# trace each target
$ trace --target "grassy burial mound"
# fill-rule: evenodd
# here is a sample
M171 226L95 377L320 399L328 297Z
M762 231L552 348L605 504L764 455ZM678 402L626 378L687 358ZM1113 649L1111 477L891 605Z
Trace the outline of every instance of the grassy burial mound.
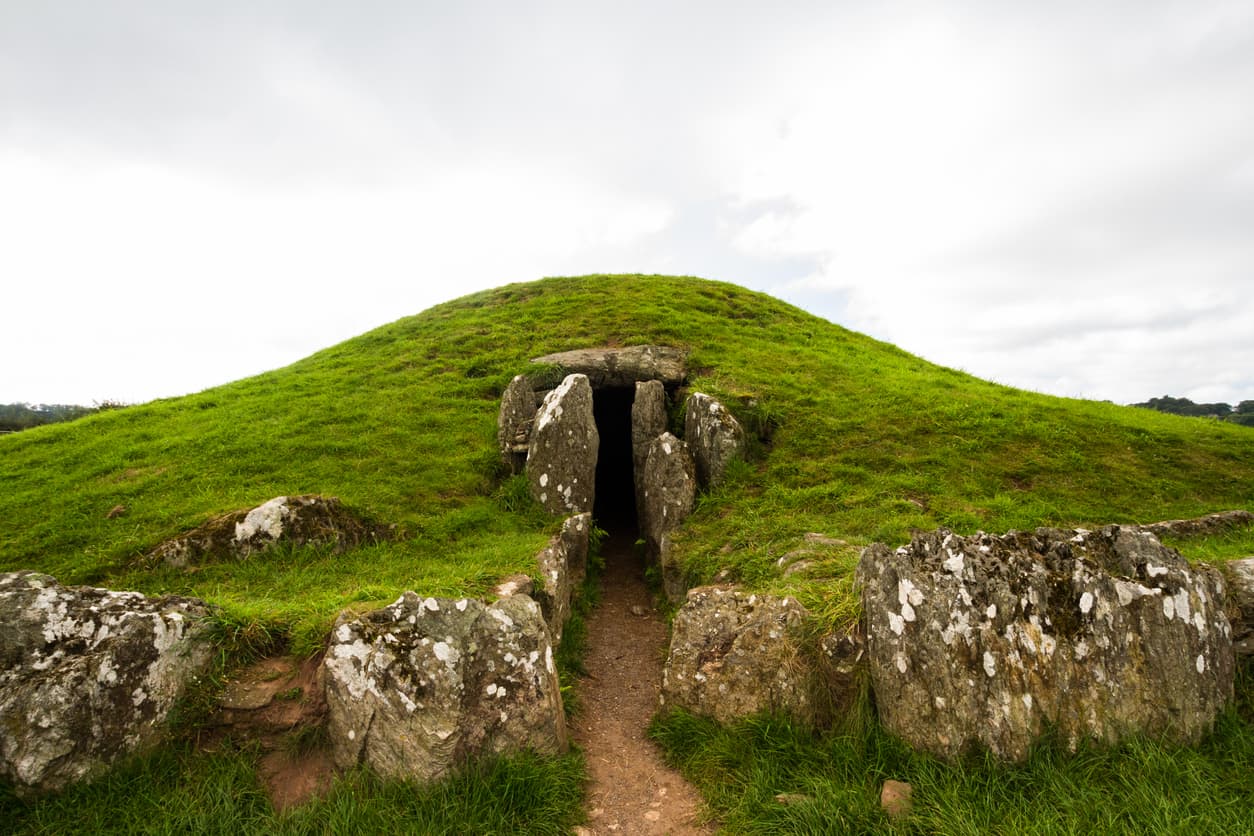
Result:
M187 397L157 401L0 438L0 571L38 569L65 583L194 596L216 605L225 657L284 645L300 656L317 652L338 612L376 610L409 588L425 595L482 596L505 575L535 572L534 556L557 527L530 499L524 476L509 476L495 446L500 394L534 357L577 348L649 344L687 349L688 390L709 392L733 411L751 436L748 460L735 465L674 537L677 558L692 585L721 573L755 589L793 594L825 624L849 623L858 616L851 576L862 546L878 541L898 546L914 531L943 526L961 532L1148 522L1254 506L1254 435L1240 427L1016 390L938 366L763 295L718 282L658 276L590 276L512 285L446 303L317 353L291 366ZM275 496L329 495L386 535L344 548L329 544L282 547L242 558L171 564L151 559L160 544ZM686 758L720 812L739 807L719 794L726 781L743 786L742 762L709 754L729 743L723 732L674 722L658 731L678 757ZM1254 533L1243 529L1175 543L1188 557L1218 560L1254 553ZM815 753L803 735L791 740L763 794ZM1245 748L1236 768L1251 769L1249 717L1230 723ZM233 761L218 767L224 781L246 781ZM857 744L868 758L868 747L885 745L871 729ZM822 791L823 804L844 804L843 795ZM821 549L806 545L811 532L823 533ZM744 741L765 760L776 752Z

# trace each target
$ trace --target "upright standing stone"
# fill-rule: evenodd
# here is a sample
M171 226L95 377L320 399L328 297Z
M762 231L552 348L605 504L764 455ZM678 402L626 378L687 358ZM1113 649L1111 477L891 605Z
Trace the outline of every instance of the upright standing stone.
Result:
M536 418L536 394L526 375L518 375L513 378L503 394L498 416L498 444L502 460L512 474L522 473L524 469L532 427Z
M638 513L641 531L650 559L662 565L664 580L670 575L672 582L666 584L669 590L681 579L677 575L677 567L666 565L662 559L665 555L662 545L664 536L682 523L691 512L695 504L696 486L695 466L686 444L669 433L663 433L651 442L643 471L642 500Z
M668 421L665 388L661 381L651 380L636 383L631 415L633 474L637 509L643 508L643 485L645 464L651 444L658 436L667 431Z
M580 513L593 510L599 438L593 410L593 392L587 377L581 374L572 374L546 396L537 416L531 435L526 470L532 494L550 514Z
M1034 740L1051 727L1072 747L1085 737L1112 743L1129 733L1159 734L1181 742L1197 742L1233 695L1234 665L1229 623L1224 613L1223 583L1215 569L1190 564L1144 530L1109 526L1097 531L1040 529L1030 532L962 537L945 530L916 535L910 545L894 550L877 543L864 551L857 570L868 637L868 656L877 706L884 728L916 747L950 759L978 745L1009 761L1025 759Z
M569 618L580 586L586 577L586 566L591 526L591 513L584 513L567 518L560 532L537 555L537 566L541 580L540 588L535 590L533 596L540 605L554 644L561 645L565 625Z
M722 482L728 462L743 455L745 443L745 434L740 424L722 403L702 393L693 393L687 401L684 435L696 462L697 477L701 487L707 489L715 487Z

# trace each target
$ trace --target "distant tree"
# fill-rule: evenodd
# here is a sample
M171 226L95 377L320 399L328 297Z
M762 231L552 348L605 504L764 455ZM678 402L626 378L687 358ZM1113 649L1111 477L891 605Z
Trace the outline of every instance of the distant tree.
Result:
M55 423L71 420L99 411L102 407L88 407L76 405L12 403L0 405L0 432L15 432L46 424Z
M1238 414L1245 415L1254 415L1254 400L1242 400L1237 406L1234 411Z
M1232 411L1231 405L1226 403L1195 403L1186 398L1176 398L1165 395L1159 398L1151 398L1149 401L1132 405L1139 407L1152 409L1171 414L1198 417L1218 417L1223 418L1229 415Z

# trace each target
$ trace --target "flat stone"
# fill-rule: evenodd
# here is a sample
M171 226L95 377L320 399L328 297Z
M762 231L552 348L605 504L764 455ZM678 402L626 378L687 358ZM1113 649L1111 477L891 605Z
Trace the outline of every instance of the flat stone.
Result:
M667 346L643 345L620 348L587 348L545 355L531 359L533 363L557 366L567 374L577 373L586 375L594 389L609 388L632 388L639 381L657 380L668 386L679 386L687 377L686 361L687 351Z

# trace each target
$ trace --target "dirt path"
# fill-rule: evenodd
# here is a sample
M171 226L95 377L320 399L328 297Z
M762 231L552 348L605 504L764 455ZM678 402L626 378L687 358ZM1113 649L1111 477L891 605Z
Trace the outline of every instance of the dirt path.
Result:
M575 832L603 836L610 834L710 834L714 829L699 823L701 800L695 789L677 772L665 765L656 746L646 738L645 730L657 708L667 632L666 624L652 606L651 596L643 580L643 567L633 551L629 535L611 536L602 546L607 565L602 577L600 603L588 620L587 676L579 682L582 711L571 723L573 738L584 750L592 782L589 797L589 825Z

